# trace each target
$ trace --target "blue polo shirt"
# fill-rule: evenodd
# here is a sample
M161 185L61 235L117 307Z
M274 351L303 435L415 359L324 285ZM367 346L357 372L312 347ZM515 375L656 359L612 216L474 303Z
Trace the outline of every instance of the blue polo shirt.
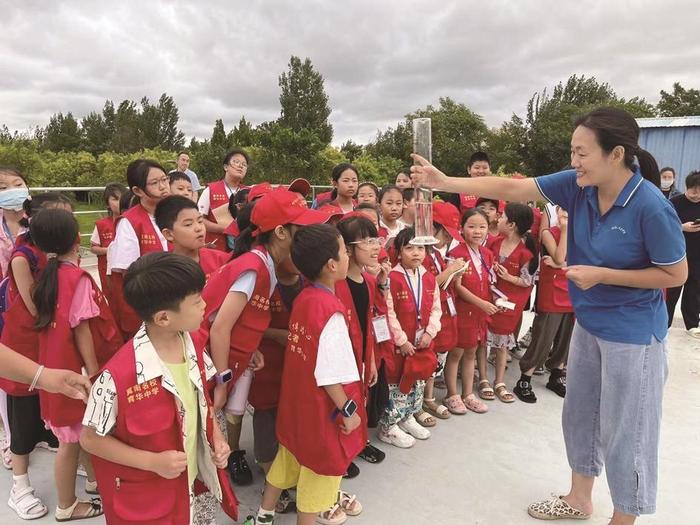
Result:
M574 169L536 178L535 182L546 199L568 211L569 216L568 229L567 265L587 265L620 269L642 269L654 266L672 265L684 260L686 252L681 223L674 209L654 185L643 178L638 169L622 190L611 209L604 216L599 213L597 187L578 187ZM667 334L667 312L661 289L643 289L599 284L585 291L578 288L570 280L569 291L578 322L587 331L606 341L634 344L651 344L652 336L662 342Z

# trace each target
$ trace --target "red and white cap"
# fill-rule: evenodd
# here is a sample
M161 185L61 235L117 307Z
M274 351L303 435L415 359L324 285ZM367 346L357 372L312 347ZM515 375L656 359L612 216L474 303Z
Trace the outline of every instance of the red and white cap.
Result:
M443 227L450 235L454 239L460 242L464 242L461 235L460 228L460 214L457 208L453 204L440 201L434 201L432 205L433 217L433 221Z
M249 192L246 198L248 202L252 202L257 199L270 192L273 191L273 188L269 182L262 182L251 187Z
M288 191L298 193L306 197L307 197L311 190L311 185L307 179L301 178L297 178L290 183L286 188Z
M254 235L274 230L278 226L289 224L301 226L328 222L330 218L329 214L320 211L309 209L305 199L297 193L281 188L277 188L265 194L258 199L251 213L251 222L257 226Z

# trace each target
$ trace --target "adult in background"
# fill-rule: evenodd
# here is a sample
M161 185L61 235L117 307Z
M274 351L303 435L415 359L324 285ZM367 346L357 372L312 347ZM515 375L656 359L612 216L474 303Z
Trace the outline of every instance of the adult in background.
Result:
M666 198L671 199L682 194L683 193L676 189L675 182L676 174L674 169L670 167L665 167L660 170L660 188L662 192Z
M230 197L245 187L242 182L247 172L249 161L248 153L237 148L228 152L223 161L224 179L209 184L203 191L198 201L199 212L204 216L204 222L207 232L206 243L213 243L213 247L220 250L227 250L226 237L224 233L226 226L217 222L214 210L222 206L228 206Z
M688 277L683 285L668 289L666 301L669 319L667 326L671 326L677 302L682 292L681 311L686 329L691 336L700 338L700 331L698 327L700 318L700 239L700 219L700 171L693 171L686 178L686 191L674 197L670 200L682 224L683 232L685 237L688 263Z
M202 189L197 175L195 172L189 169L190 161L190 157L188 151L182 151L178 153L176 163L177 169L169 171L169 174L176 172L184 172L189 178L193 189L192 200L197 203L198 196L198 192Z
M622 109L600 107L577 120L571 141L571 170L536 178L522 179L487 177L465 179L448 177L417 155L413 157L420 165L412 167L415 184L449 191L491 196L509 201L547 200L568 211L569 248L566 275L577 322L571 340L562 424L568 459L572 472L571 490L566 495L530 505L528 513L538 519L587 519L593 512L592 491L595 478L605 469L615 511L609 525L632 525L638 516L655 512L658 468L658 449L664 384L667 374L666 350L667 316L661 289L682 285L688 276L681 224L672 206L659 190L659 171L653 156L638 146L639 128L634 118Z

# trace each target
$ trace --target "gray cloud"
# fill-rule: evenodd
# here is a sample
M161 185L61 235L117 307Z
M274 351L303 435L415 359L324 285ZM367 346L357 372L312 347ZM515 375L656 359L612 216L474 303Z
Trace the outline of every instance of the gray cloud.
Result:
M337 144L349 138L363 143L407 113L438 101L439 96L451 96L485 117L489 126L497 126L514 112L522 114L530 95L575 73L592 75L609 82L622 97L642 96L655 103L660 89L670 89L673 81L700 88L700 42L694 37L697 5L684 0L607 2L505 1L478 2L448 1L437 3L399 1L311 2L235 2L221 0L205 2L86 2L57 3L0 1L5 21L0 56L0 121L17 130L45 124L52 113L71 111L79 117L100 108L105 100L156 98L164 91L173 96L180 109L181 127L188 136L209 137L215 118L223 118L228 130L243 116L255 123L276 118L279 112L277 80L292 54L309 57L324 76L333 111L331 116Z

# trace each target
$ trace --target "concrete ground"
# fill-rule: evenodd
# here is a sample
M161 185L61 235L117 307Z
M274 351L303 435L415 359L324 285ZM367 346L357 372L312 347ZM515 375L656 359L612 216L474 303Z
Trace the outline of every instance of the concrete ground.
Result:
M548 497L553 492L566 493L570 474L566 459L560 424L562 400L544 387L547 376L536 377L534 381L538 402L532 406L517 401L509 406L496 401L490 403L490 412L484 415L470 414L438 423L430 440L417 443L413 449L400 450L381 443L373 436L373 442L388 453L386 460L377 466L358 460L361 476L343 482L343 489L357 494L365 510L359 517L349 518L348 524L413 525L433 523L461 525L517 525L538 523L527 516L528 503ZM637 522L645 525L700 524L700 514L693 507L697 492L697 474L700 469L700 342L686 335L678 316L670 333L669 356L670 374L665 394L657 515L640 518ZM30 475L38 494L52 511L56 504L52 470L53 453L38 449L32 456ZM263 474L255 467L255 485L237 490L241 520L258 509ZM595 513L588 523L605 525L612 514L612 506L604 477L597 482L594 492ZM11 487L11 474L0 474L0 525L24 524L3 501ZM251 417L246 416L241 446L249 451L248 458L252 461ZM507 372L508 386L512 387L520 374L515 362ZM277 517L277 524L295 524L294 514ZM36 524L55 523L51 512ZM104 519L98 518L84 523L102 523ZM527 314L526 323L531 323L531 314ZM77 485L82 489L83 481L80 477ZM231 522L223 517L219 523Z

